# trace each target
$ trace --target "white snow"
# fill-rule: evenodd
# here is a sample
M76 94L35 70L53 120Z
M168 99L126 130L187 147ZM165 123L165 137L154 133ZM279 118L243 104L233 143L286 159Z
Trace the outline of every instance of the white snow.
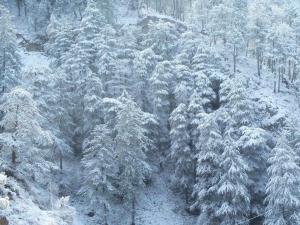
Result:
M287 88L285 84L281 82L281 92L277 93L274 93L274 80L276 83L278 78L273 75L265 66L261 72L261 79L256 74L256 60L249 58L245 59L247 60L243 59L239 69L241 70L241 76L249 79L249 91L252 91L249 94L250 97L255 100L260 99L270 104L278 109L278 113L277 117L282 116L286 118L291 118L295 120L293 121L300 125L299 114L300 116L300 105L296 103L299 102L298 101L292 87Z
M32 68L45 68L49 67L50 62L49 58L42 53L40 52L28 52L24 50L21 50L20 53L23 66L23 70L26 71Z
M87 224L83 222L85 220L81 217L83 216L79 216L81 215L77 212L76 212L74 220L73 225L83 225Z
M153 183L151 185L141 192L137 202L137 218L138 224L145 225L191 225L195 224L195 217L192 216L186 213L184 209L184 200L177 196L169 189L169 185L168 181L171 175L165 172L166 173L156 173L153 179Z

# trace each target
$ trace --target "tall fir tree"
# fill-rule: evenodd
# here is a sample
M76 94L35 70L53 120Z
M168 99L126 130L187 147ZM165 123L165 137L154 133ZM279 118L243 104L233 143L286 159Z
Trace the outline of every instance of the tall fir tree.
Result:
M278 141L277 145L272 151L271 155L268 161L270 165L268 169L269 180L268 180L266 188L267 196L265 200L267 204L264 224L267 225L276 224L280 225L287 224L300 224L299 212L300 208L300 195L298 186L300 182L300 169L298 163L299 158L295 153L294 149L290 148L285 137L281 137Z

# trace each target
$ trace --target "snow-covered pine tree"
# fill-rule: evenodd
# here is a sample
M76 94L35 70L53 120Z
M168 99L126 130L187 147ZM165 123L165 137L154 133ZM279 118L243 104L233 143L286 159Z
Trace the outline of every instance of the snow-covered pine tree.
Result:
M264 208L263 204L263 200L265 195L265 186L267 178L266 170L267 168L267 158L270 152L270 145L273 141L271 135L266 131L260 128L242 126L239 131L241 134L237 143L241 154L244 159L248 165L248 169L247 173L249 178L249 181L247 186L249 190L251 196L251 200L250 211L252 215L260 215Z
M106 97L111 97L115 96L112 89L113 89L113 85L111 85L111 82L117 71L117 63L116 54L113 49L109 46L105 45L103 45L100 50L97 54L96 64L98 72L99 75L103 84L104 93Z
M206 114L203 106L202 99L198 92L194 90L189 100L188 111L189 124L188 127L189 135L191 139L191 146L194 152L198 153L196 145L200 136L200 132L202 132L198 128L202 122L202 118L206 118Z
M147 48L145 49L137 52L133 61L133 71L134 81L132 89L134 98L144 111L145 110L150 111L150 98L149 94L150 92L149 88L150 80L151 75L154 70L156 65L160 59L160 57L153 52L152 48Z
M144 116L142 111L125 91L118 99L123 104L117 113L115 129L116 130L115 145L116 156L118 168L118 180L117 184L119 193L122 197L132 202L132 224L134 224L135 216L135 200L137 188L144 185L144 178L150 174L150 167L146 160L147 156L146 155L150 141L147 136L147 132L144 126Z
M117 133L115 140L115 144L117 157L119 162L120 176L120 188L119 190L125 198L128 198L132 200L135 194L135 188L143 183L143 177L149 173L149 165L145 162L146 157L147 145L149 144L150 140L147 138L146 133L147 132L143 126L144 123L143 118L143 113L137 105L125 91L118 99L122 105L117 112L115 129Z
M203 45L205 43L207 44L206 39L207 41L207 37L203 35L196 34L196 33L190 30L185 31L180 37L179 43L178 44L178 48L179 52L176 54L176 58L175 59L178 63L182 64L191 68L192 64L192 61L197 51L198 47L199 46Z
M254 106L250 100L248 99L245 86L242 82L243 81L238 81L237 79L233 79L227 84L231 84L229 93L228 94L225 98L228 102L227 106L231 114L233 120L236 124L237 126L241 126L250 125L255 122L254 113L253 115L254 109L253 111ZM223 88L227 88L224 85Z
M24 72L22 76L23 85L27 87L27 91L31 93L36 104L40 112L46 119L43 124L49 130L50 130L54 137L54 143L55 157L59 158L60 164L60 168L63 169L63 156L67 156L71 153L71 149L68 144L70 143L67 136L66 137L65 129L71 128L67 122L71 120L70 119L65 107L64 102L65 100L62 94L63 90L64 92L62 85L60 85L60 79L62 79L59 73L54 73L46 67L44 68L32 68Z
M65 53L69 51L71 47L75 42L78 31L78 30L74 29L72 26L63 22L58 19L53 15L52 14L50 21L50 22L47 28L47 35L49 39L45 47L46 52L55 58L55 60L53 63L53 67L57 67L61 65L63 62L62 58Z
M78 54L81 50L80 45L74 44L70 50L63 57L63 63L60 69L55 72L61 76L59 87L60 88L64 106L66 110L68 116L62 118L68 120L63 122L70 126L64 129L71 140L74 149L76 154L80 153L82 150L81 146L83 141L84 136L83 127L83 121L84 103L83 103L85 91L84 89L85 81L92 73L88 66L89 64L84 54Z
M11 21L11 17L9 12L4 6L0 5L0 93L8 91L14 86L18 83L18 76L21 70L21 63L20 56L18 50L18 46L16 34Z
M178 105L182 103L186 105L188 105L189 101L194 85L194 78L192 72L187 66L180 64L175 64L173 70L174 76L176 80L176 85L174 90L175 100L175 104Z
M245 161L233 139L230 136L230 128L227 128L227 137L224 142L224 150L220 158L220 163L221 175L220 179L218 183L218 188L217 192L219 195L218 199L220 202L220 206L217 210L217 214L220 219L220 225L238 225L241 221L245 221L249 215L250 205L250 195L248 191L248 185L249 181L247 173L248 171L248 166L246 161Z
M84 137L87 137L95 125L103 123L103 101L102 103L103 92L102 83L100 79L95 74L91 73L85 80L83 88L84 89L83 106L83 126Z
M199 71L195 73L194 90L198 95L201 99L201 103L203 108L206 112L211 112L214 107L214 102L217 101L217 97L216 94L213 89L212 84L210 80L203 72Z
M223 151L223 147L224 141L222 132L215 118L215 114L209 114L205 119L199 128L203 131L198 141L197 146L199 150L197 157L197 163L196 172L197 176L196 183L194 187L193 194L195 198L195 203L191 207L191 211L198 209L201 211L197 224L201 225L220 224L220 221L218 217L217 210L220 206L220 202L218 196L218 183L220 179L220 160L221 160L220 156Z
M109 196L113 193L115 189L112 183L111 179L115 177L116 173L115 157L113 149L113 141L110 135L108 128L105 124L101 124L96 126L91 133L88 139L85 141L84 146L83 157L81 161L83 167L84 181L83 185L80 190L80 193L86 195L89 199L93 208L98 209L99 205L103 205L103 212L100 212L104 215L103 218L103 224L107 224L108 208L108 200Z
M1 135L1 141L4 146L2 154L2 157L7 160L11 160L12 165L20 164L28 173L34 166L34 172L38 168L43 171L48 169L46 163L42 169L41 166L41 162L49 157L50 153L49 149L53 143L53 137L51 133L44 129L43 130L42 123L43 119L32 97L32 95L21 87L16 87L2 97L2 104L0 104L0 110L3 111L4 115L0 123L1 127L3 127L4 131Z
M272 150L271 155L268 161L270 165L268 169L269 180L268 180L266 188L267 196L265 200L267 204L264 225L272 225L276 224L280 225L289 224L300 224L299 212L300 208L300 195L299 191L300 179L300 169L298 164L299 158L296 154L294 150L289 146L285 137L281 137L278 141L276 147Z
M171 145L169 157L174 161L175 173L175 184L182 190L185 195L186 203L188 203L192 188L195 182L195 156L191 148L191 141L189 136L188 127L189 119L188 121L187 105L183 104L178 105L172 113L170 117L170 126L171 128L170 133Z
M168 22L161 20L159 20L159 21L155 23L151 22L149 25L149 31L143 36L143 40L140 44L146 48L151 47L155 53L155 54L159 55L164 58L163 59L167 60L171 60L174 56L174 54L177 48L177 43L180 36L180 33L179 33L175 23Z
M173 68L172 63L168 61L164 61L157 64L157 65L150 79L151 88L151 92L152 106L154 114L158 119L160 126L159 136L160 138L160 149L165 150L169 145L169 124L168 120L171 113L174 107L174 92L173 88L175 87L174 83L174 79Z
M79 47L77 54L80 54L82 58L84 58L91 70L94 72L94 63L96 59L96 55L98 47L97 43L99 42L98 38L102 39L101 34L106 35L102 33L102 27L105 27L106 21L105 23L105 18L98 7L96 0L89 0L86 8L83 14L83 17L80 24L79 33L77 43Z

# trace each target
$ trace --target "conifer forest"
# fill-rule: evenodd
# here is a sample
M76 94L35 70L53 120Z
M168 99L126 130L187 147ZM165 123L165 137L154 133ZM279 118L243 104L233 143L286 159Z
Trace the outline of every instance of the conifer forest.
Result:
M300 0L0 0L0 225L300 225Z

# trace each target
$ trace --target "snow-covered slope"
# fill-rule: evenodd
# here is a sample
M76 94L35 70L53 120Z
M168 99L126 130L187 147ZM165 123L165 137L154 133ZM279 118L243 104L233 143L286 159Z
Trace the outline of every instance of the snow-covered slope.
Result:
M166 172L159 172L154 174L153 181L150 186L145 188L140 194L138 199L137 210L137 220L138 224L147 225L191 225L195 224L195 217L188 214L185 210L185 203L183 199L179 196L175 195L170 188L171 185L170 180L170 173Z

